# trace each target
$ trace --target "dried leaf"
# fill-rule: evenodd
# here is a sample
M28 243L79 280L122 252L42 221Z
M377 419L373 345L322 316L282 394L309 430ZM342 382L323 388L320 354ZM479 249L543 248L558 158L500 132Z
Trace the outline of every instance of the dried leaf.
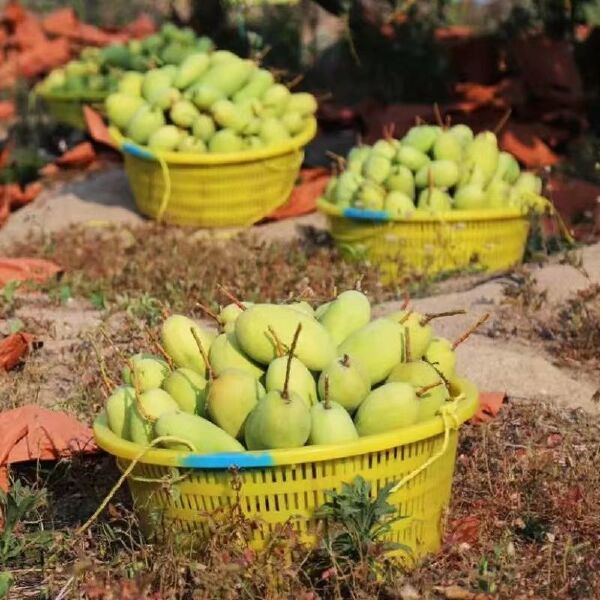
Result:
M506 393L494 392L485 392L480 394L480 406L478 411L472 419L472 423L482 423L491 421L492 419L496 417L505 401L506 397Z
M5 337L0 343L0 368L9 371L19 364L29 351L30 345L33 340L33 336L22 332L18 332Z

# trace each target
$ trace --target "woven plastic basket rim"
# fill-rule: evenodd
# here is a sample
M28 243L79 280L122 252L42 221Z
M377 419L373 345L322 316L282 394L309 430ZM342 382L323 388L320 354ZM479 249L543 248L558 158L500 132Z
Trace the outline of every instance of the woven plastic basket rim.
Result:
M428 420L402 429L365 437L349 443L326 446L306 446L302 448L217 454L197 454L158 448L149 449L138 462L149 464L180 467L193 467L211 469L225 469L234 465L240 468L265 467L318 462L382 451L417 442L442 434L445 430L444 421L440 415ZM112 432L107 425L106 415L104 411L94 420L93 429L97 445L110 454L122 459L132 460L138 456L143 447L137 444L122 439ZM479 405L479 394L477 388L470 382L464 379L457 379L455 383L458 393L464 393L465 397L457 402L456 416L461 424L473 416Z
M322 197L317 200L317 209L331 217L345 218L359 222L361 221L386 223L387 222L408 224L413 223L435 223L477 221L491 221L520 219L527 220L527 214L518 209L459 210L448 211L437 213L433 216L423 211L417 211L409 218L392 217L384 211L365 211L365 217L344 214L344 209L341 209Z
M237 164L250 162L254 162L292 153L298 151L308 143L315 136L317 129L317 123L315 118L310 118L304 130L289 140L279 144L275 144L266 148L262 148L229 153L213 154L208 153L202 154L171 152L165 152L155 153L148 148L129 141L114 127L109 127L109 133L121 151L132 155L138 158L148 160L156 160L156 154L168 164L177 165L196 165L200 166L211 165Z
M97 102L104 101L110 93L108 92L87 92L83 94L75 92L71 93L67 92L49 92L37 91L36 94L43 99L47 101L66 102L78 101L83 103L88 102Z

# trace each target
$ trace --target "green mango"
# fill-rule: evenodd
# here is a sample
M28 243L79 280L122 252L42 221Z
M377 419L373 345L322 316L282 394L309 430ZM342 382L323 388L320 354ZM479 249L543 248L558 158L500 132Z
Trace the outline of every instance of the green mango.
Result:
M386 195L384 205L384 210L390 214L392 218L401 219L405 219L410 218L415 211L416 208L412 199L404 193L399 191L391 191Z
M290 135L280 120L274 117L268 117L263 120L260 126L259 136L266 145L270 145L283 142L289 139Z
M190 135L184 135L181 139L177 147L177 151L184 153L191 153L198 154L207 153L207 147L205 142Z
M244 442L247 449L251 451L268 449L263 444L259 438L259 433L258 426L259 422L256 417L257 415L256 409L247 416L244 426Z
M193 103L201 110L207 110L218 100L225 98L225 96L223 92L215 86L207 84L202 81L189 90L189 96Z
M476 165L480 169L483 176L483 186L487 185L492 178L498 166L499 153L496 136L491 132L487 131L478 134L470 144L465 148L465 160L468 165Z
M172 65L178 65L183 62L186 57L190 54L190 49L178 42L173 41L166 46L160 53L160 56L163 62Z
M517 180L520 174L520 169L519 164L514 157L509 155L511 159L508 161L508 165L505 171L504 176L504 180L510 184L514 184ZM500 156L501 156L505 153L501 153Z
M418 393L420 389L430 386L435 386L428 390L424 390L421 396L417 394L419 406L417 421L423 421L433 418L444 403L450 399L450 395L448 389L440 376L433 366L421 360L411 362L398 364L392 371L387 380L388 383L395 382L401 382L408 383L414 387Z
M151 108L148 104L143 104L135 113L129 122L126 131L128 137L132 139L135 143L143 145L147 143L151 135L165 124L165 120L162 110Z
M499 153L498 160L498 164L495 172L492 178L492 182L502 180L513 184L520 172L520 170L517 160L509 153L503 151Z
M373 154L382 156L391 162L394 158L396 153L396 147L389 141L384 139L380 139L374 144L372 148L371 155Z
M253 445L257 445L265 449L295 448L304 446L310 436L311 420L310 411L305 402L300 396L292 392L286 395L278 390L272 390L260 399L251 415ZM250 448L250 441L247 437L246 442Z
M209 86L212 86L221 92L224 97L230 97L243 87L256 69L256 64L249 60L243 60L236 57L236 60L231 59L219 64L212 64L202 78L202 83Z
M354 196L363 182L363 176L350 171L344 171L338 178L334 197L337 204L341 206L349 206Z
M216 337L211 345L209 353L209 361L215 374L219 377L225 370L233 368L246 371L256 379L259 379L264 373L263 369L246 356L240 347L234 333L223 333Z
M387 179L391 172L391 161L386 156L372 152L363 165L362 173L364 177L376 183L381 184Z
M154 69L147 72L144 76L141 88L142 95L149 103L154 104L157 98L166 90L171 88L171 77L168 72L161 69Z
M170 110L169 115L174 124L183 128L190 128L200 115L200 114L195 105L190 100L180 99L174 103Z
M226 50L216 50L210 55L211 61L211 66L216 66L225 64L229 62L235 62L241 59L234 53L230 51Z
M238 452L242 452L246 449L234 438L214 424L200 416L180 412L161 415L155 424L156 436L172 436L189 442L194 448L194 453L203 454ZM174 441L165 441L161 444L168 449L186 452L193 452L188 445Z
M353 199L353 205L358 208L373 210L383 210L385 199L385 189L373 181L366 179L360 186Z
M121 69L128 69L130 64L131 54L127 48L127 47L122 44L112 44L101 49L101 62L106 67L115 67Z
M172 151L176 149L183 137L183 131L174 125L165 125L154 132L150 137L148 141L148 146L151 150L161 152Z
M359 361L347 355L335 359L321 372L318 382L318 392L321 399L327 398L341 406L349 413L353 413L367 396L371 389L369 374Z
M416 172L428 163L431 159L426 154L411 146L403 145L396 151L396 162L405 166L413 172Z
M251 135L245 139L245 147L249 149L261 149L265 147L263 140L259 137L255 135Z
M346 338L338 347L338 356L342 357L346 354L363 365L369 376L370 383L374 385L382 381L387 377L394 366L401 360L403 349L404 331L402 326L389 319L381 318L372 321Z
M227 128L237 133L241 132L251 119L252 116L249 110L238 106L229 100L223 99L214 103L210 108L214 121L223 128Z
M486 198L485 207L499 209L504 209L509 206L511 186L505 180L499 179L492 179L485 191Z
M301 301L285 305L292 308L312 317L315 317L315 311L309 303L305 301Z
M311 425L308 443L312 445L326 445L341 444L354 441L359 437L351 417L348 413L345 408L333 401L315 403L310 410Z
M288 107L286 112L281 116L281 122L290 135L295 135L299 133L303 130L305 126L305 122L303 116L299 112L295 111L290 111Z
M291 344L298 325L302 325L296 349L296 356L309 369L318 371L325 367L335 356L335 345L326 329L315 319L289 307L270 304L257 304L248 308L238 316L235 325L235 334L244 352L256 361L262 364L268 364L277 357L276 350L276 345L269 332L269 326L273 329L281 342L285 344Z
M213 119L209 115L200 114L194 121L192 124L192 132L195 137L205 142L206 143L214 136L216 129Z
M195 40L195 48L199 51L208 53L214 49L214 44L211 38L207 36L201 36Z
M459 164L462 160L463 148L461 142L457 136L447 129L439 135L433 147L433 155L436 160L449 160Z
M542 182L540 178L529 172L524 172L519 175L514 184L514 189L515 189L521 192L529 192L537 194L541 194L542 190Z
M357 431L360 437L378 434L410 426L417 421L419 413L419 402L414 388L409 383L391 382L372 390L357 410L354 420Z
M192 320L182 315L172 315L163 322L161 330L161 343L177 367L183 367L191 369L204 376L207 368L197 343L191 331L193 328L201 342L204 351L208 357L210 347L216 336L212 331L206 330L199 326Z
M287 105L286 110L291 111L298 112L303 118L314 114L317 112L318 107L316 99L311 93L304 92L290 94Z
M457 164L450 160L435 160L420 168L415 177L415 182L417 186L422 188L432 186L442 189L446 189L453 186L458 182L460 173Z
M242 150L244 146L243 139L233 131L229 129L221 129L214 134L208 143L208 148L211 153L227 153L238 152Z
M441 132L440 127L427 125L419 125L411 128L401 141L402 145L412 147L423 153L427 153L434 145Z
M205 53L194 53L188 55L181 63L173 80L173 85L178 89L182 90L188 87L200 78L203 73L208 69L210 61L209 55Z
M197 372L187 368L179 368L172 372L164 381L162 387L176 402L180 410L186 413L204 416L205 411L207 380Z
M318 401L317 394L316 384L312 375L305 365L299 359L291 358L290 373L288 384L289 391L298 394L309 407ZM283 390L289 358L287 355L276 358L270 363L266 373L265 382L266 391Z
M457 190L454 196L454 204L456 209L463 210L475 210L485 208L487 203L486 193L479 184L467 184Z
M263 147L264 143L259 136L262 120L258 117L252 115L244 126L242 130L243 135L248 136L248 140L249 139L255 140L249 145L252 147Z
M156 107L160 108L165 111L170 109L181 97L180 91L172 87L168 87L170 88L165 88L159 91L151 104Z
M142 86L144 79L144 75L138 72L130 71L122 74L118 82L118 92L125 94L129 96L141 97L142 93Z
M452 343L444 338L434 338L430 343L424 355L425 360L430 363L443 375L446 380L450 380L454 378L456 365L456 356L452 347Z
M105 410L109 428L116 435L125 440L129 440L131 435L130 428L131 411L135 401L135 389L130 386L120 386L113 391L106 401L105 406Z
M175 400L165 391L161 389L151 389L139 395L131 411L130 427L131 441L138 444L147 445L154 439L154 421L164 414L178 411L179 407ZM140 405L144 412L140 412ZM146 420L147 415L151 420Z
M368 298L361 291L349 290L339 294L335 300L330 303L328 308L319 319L319 321L327 331L336 345L341 344L349 335L365 326L369 323L371 316L371 307Z
M390 173L384 183L385 187L390 191L396 191L401 192L407 196L413 201L415 197L415 182L412 172L405 165L393 165Z
M225 333L234 333L235 327L235 322L240 314L243 312L243 309L235 303L231 303L221 309L217 316L219 324ZM254 304L250 302L242 302L241 304L246 307L250 307Z
M466 147L474 138L474 134L471 128L464 124L456 124L449 129L449 131L459 142L462 148Z
M291 94L288 88L282 84L276 83L267 89L262 95L261 99L264 109L264 117L278 117L282 115L287 108Z
M316 319L320 319L327 310L328 308L331 304L331 302L327 302L320 305L315 309L314 314L314 315Z
M415 311L401 310L391 314L387 317L395 322L400 323L408 333L408 348L404 347L403 357L405 361L412 361L420 359L424 354L433 336L433 328L427 322L423 322L425 316ZM408 357L406 351L408 349Z
M452 198L445 192L436 188L425 188L420 192L418 202L418 208L433 213L450 211L452 208Z
M121 130L125 130L136 113L143 105L147 106L144 100L138 96L133 96L118 92L110 95L106 98L105 105L106 111L109 121Z
M234 102L237 102L253 98L260 98L265 92L269 88L274 84L274 77L270 71L263 69L257 69L251 76L247 83L233 95Z
M133 368L133 374L129 365L123 368L122 373L122 377L126 384L131 385L142 392L161 387L164 380L170 373L169 365L161 357L145 353L139 353L131 357L129 362Z
M249 414L265 394L265 389L254 375L245 370L233 368L223 370L220 375L209 382L206 403L207 413L212 421L233 437L237 438L243 435L244 422Z

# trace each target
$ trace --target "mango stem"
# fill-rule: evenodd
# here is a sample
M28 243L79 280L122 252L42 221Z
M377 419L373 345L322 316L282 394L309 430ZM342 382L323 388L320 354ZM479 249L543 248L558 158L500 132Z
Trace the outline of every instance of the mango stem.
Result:
M407 309L409 305L411 300L409 291L405 289L403 296L403 302L400 308L401 310L405 310Z
M133 360L129 359L128 363L131 373L131 377L133 385L135 392L135 400L136 408L144 420L151 422L151 423L157 420L157 419L150 416L145 410L141 402L140 398L142 393L140 387L137 373L134 367Z
M452 350L455 350L457 346L464 342L467 338L471 335L482 325L489 319L491 313L486 313L473 325L469 329L453 342L452 346Z
M169 366L170 369L173 370L174 366L173 360L160 343L156 336L149 327L146 326L146 331L154 347L165 360Z
M406 327L404 333L404 340L405 362L408 363L412 361L412 358L410 348L410 331L408 327Z
M437 124L439 127L444 128L444 124L439 106L437 102L434 102L433 107L434 116Z
M329 398L329 375L325 373L324 380L324 393L323 404L325 409L332 409L331 404Z
M291 362L294 355L300 332L303 324L299 323L295 332L291 346L290 346L287 364L286 367L286 373L282 393L282 397L289 403L289 394L288 390L290 374L291 370Z
M441 372L437 366L438 363L434 363L430 361L424 356L423 357L423 361L430 365L436 372L448 390L450 389L450 383L443 373Z
M460 310L447 311L436 313L429 313L425 314L419 323L420 326L423 327L433 319L464 314L467 312L463 309L458 309Z
M190 327L190 330L194 338L205 364L206 372L207 370L209 380L215 379L214 372L210 364L208 357L198 333L194 328L195 327Z
M276 347L275 349L277 357L281 357L285 355L288 351L286 348L285 344L283 344L278 336L272 326L268 325L268 332L272 337Z
M221 293L234 303L237 306L242 310L245 311L247 308L243 303L228 290L223 286L221 284L217 284L217 287Z
M428 391L443 384L443 381L439 381L420 388L416 391L416 395L420 398Z
M349 367L350 365L350 358L348 354L344 354L341 361L341 365L345 367Z
M196 306L206 315L213 319L217 324L221 325L221 323L217 314L213 312L210 308L203 304L199 302L196 302Z

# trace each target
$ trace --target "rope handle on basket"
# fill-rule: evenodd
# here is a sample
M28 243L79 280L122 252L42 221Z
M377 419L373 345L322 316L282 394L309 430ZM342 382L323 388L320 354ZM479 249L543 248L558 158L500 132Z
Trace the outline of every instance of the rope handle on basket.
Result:
M456 413L456 407L458 402L466 397L464 394L460 394L450 403L441 407L439 412L444 424L444 440L441 449L416 469L404 477L392 487L390 493L394 493L436 462L440 458L447 452L450 439L450 431L459 429L460 422Z
M184 444L189 448L191 452L196 452L195 446L188 441L174 436L160 436L151 441L149 445L145 447L134 457L129 465L123 472L115 484L108 493L96 510L84 524L76 531L76 535L79 535L87 530L94 522L106 507L110 501L136 466L147 453L149 451L160 443L168 441ZM163 483L166 480L158 480ZM179 477L174 480L179 480Z

